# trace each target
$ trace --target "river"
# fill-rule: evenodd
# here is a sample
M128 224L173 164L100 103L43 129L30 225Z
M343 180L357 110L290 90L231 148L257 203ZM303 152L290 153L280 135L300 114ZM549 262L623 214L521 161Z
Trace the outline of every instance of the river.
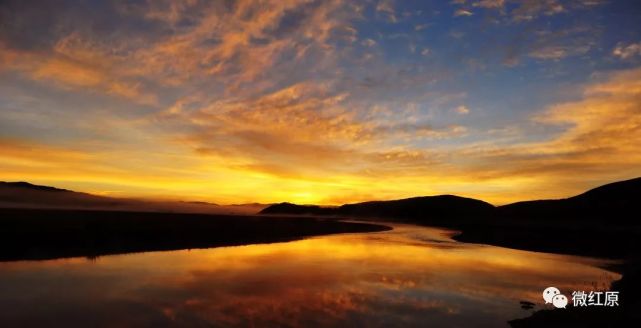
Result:
M491 246L457 242L451 239L452 232L442 229L393 224L394 230L377 233L362 233L321 236L290 242L204 249L142 253L108 256L93 259L79 258L39 261L0 262L0 326L131 327L171 326L180 327L258 326L325 326L392 327L396 326L465 327L507 327L507 320L529 316L533 310L521 309L519 301L529 301L536 304L534 310L552 307L544 304L540 293L548 286L556 286L571 299L571 291L605 288L621 275L601 269L607 261L580 257L523 251Z

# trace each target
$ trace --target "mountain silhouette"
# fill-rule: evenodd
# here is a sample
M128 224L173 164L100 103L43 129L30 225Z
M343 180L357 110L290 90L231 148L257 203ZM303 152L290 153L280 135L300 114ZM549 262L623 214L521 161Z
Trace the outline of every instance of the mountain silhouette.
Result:
M482 221L489 217L494 210L494 206L483 201L474 199L450 195L441 195L437 196L427 196L388 201L375 201L353 204L342 205L338 209L340 215L353 217L370 218L393 219L405 222L429 225L442 225L447 222L451 226L455 226L459 224L467 224Z
M641 177L600 186L567 199L526 201L497 207L479 200L448 195L348 204L336 207L324 207L313 205L298 205L287 203L276 204L263 209L259 214L329 216L377 221L381 220L454 228L462 232L454 238L460 241L489 244L520 249L559 253L620 258L634 255L641 245L641 223L637 218L641 210Z
M287 202L282 203L274 204L267 207L261 210L258 214L276 214L299 215L308 215L329 216L340 215L337 210L339 209L335 207L323 207L316 205L300 205L294 204Z
M454 238L460 241L483 243L515 248L550 252L621 258L641 247L641 225L636 218L641 209L641 177L601 186L569 198L553 200L524 201L497 207L480 200L450 195L430 196L384 201L373 201L330 207L281 203L264 207L260 204L246 205L219 205L203 202L157 201L99 196L51 187L34 185L26 182L0 182L0 208L43 209L62 209L106 211L155 212L169 213L252 214L257 213L276 217L280 215L303 216L329 216L337 218L351 218L359 220L382 220L452 228L462 232Z
M57 188L48 186L35 185L27 182L22 181L18 182L6 182L0 181L0 188L20 188L26 190L46 191L55 192L71 192L70 190Z
M621 224L637 224L637 218L641 209L641 178L627 180L608 184L590 190L579 195L565 199L551 200L525 201L497 207L497 216L508 219L548 221L552 220L569 221L580 220L594 222L605 222Z
M178 213L231 214L254 214L267 205L258 204L236 205L220 205L199 201L195 202L177 201L159 201L120 197L103 196L46 186L32 184L27 182L0 182L0 208L22 208L45 209L75 209L121 211L132 211Z
M289 203L274 204L262 210L259 214L317 215L324 216L336 216L391 220L423 224L442 224L446 222L472 222L487 218L494 212L494 206L486 202L474 199L450 195L441 195L437 196L427 196L387 201L373 201L351 204L347 204L337 207L324 207L313 205L297 205Z
M37 185L26 182L0 182L0 207L36 207L40 208L61 207L116 207L122 205L123 201L119 199L115 198L100 196L47 186Z
M466 219L466 223L476 222L482 219L506 220L510 219L527 220L531 219L544 220L566 220L578 218L585 220L613 220L624 223L629 223L641 209L641 177L629 180L612 183L598 187L576 196L565 199L526 201L495 207L488 203L480 200L450 195L428 196L386 201L373 201L343 205L336 207L323 207L315 205L299 205L288 203L275 204L262 210L260 214L328 215L364 218L401 220L416 223L427 223L444 222L453 218L458 220Z

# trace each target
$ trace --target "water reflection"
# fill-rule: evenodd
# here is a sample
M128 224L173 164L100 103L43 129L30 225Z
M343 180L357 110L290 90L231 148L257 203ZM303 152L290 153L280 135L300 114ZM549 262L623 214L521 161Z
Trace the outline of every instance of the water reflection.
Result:
M398 225L392 232L327 236L292 242L199 250L148 253L102 257L96 260L74 259L48 261L0 263L0 326L47 326L51 325L108 327L135 326L344 326L346 321L356 326L505 326L507 320L527 316L530 312L520 309L519 300L529 300L541 307L540 290L551 285L567 291L578 289L589 290L594 283L607 284L620 276L595 267L603 262L582 258L511 250L497 247L457 243L451 240L445 230Z

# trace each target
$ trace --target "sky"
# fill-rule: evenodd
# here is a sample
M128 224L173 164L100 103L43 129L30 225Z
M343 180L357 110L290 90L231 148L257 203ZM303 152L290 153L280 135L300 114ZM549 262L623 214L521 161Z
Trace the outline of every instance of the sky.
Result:
M604 183L641 176L641 2L629 0L475 0L429 1L266 0L212 1L186 0L41 1L7 0L0 2L0 181L26 181L109 196L208 201L222 204L283 201L329 205L378 199L393 199L423 195L452 194L482 199L497 204L534 199L568 197Z

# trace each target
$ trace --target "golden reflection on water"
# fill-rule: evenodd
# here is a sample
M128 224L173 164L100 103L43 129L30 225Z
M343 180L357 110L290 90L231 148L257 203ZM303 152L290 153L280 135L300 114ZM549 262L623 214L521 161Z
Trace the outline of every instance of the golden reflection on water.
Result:
M199 250L146 253L103 257L93 261L82 259L0 263L0 322L10 326L18 324L45 325L53 320L66 326L101 326L110 327L133 326L344 326L347 322L356 326L505 326L507 320L528 316L531 312L520 309L518 301L525 300L537 303L536 309L545 308L540 294L545 287L555 286L569 296L573 290L593 290L596 283L602 288L621 276L596 267L605 262L583 258L512 250L503 248L453 242L444 230L395 224L395 230L379 233L325 236L292 242Z

